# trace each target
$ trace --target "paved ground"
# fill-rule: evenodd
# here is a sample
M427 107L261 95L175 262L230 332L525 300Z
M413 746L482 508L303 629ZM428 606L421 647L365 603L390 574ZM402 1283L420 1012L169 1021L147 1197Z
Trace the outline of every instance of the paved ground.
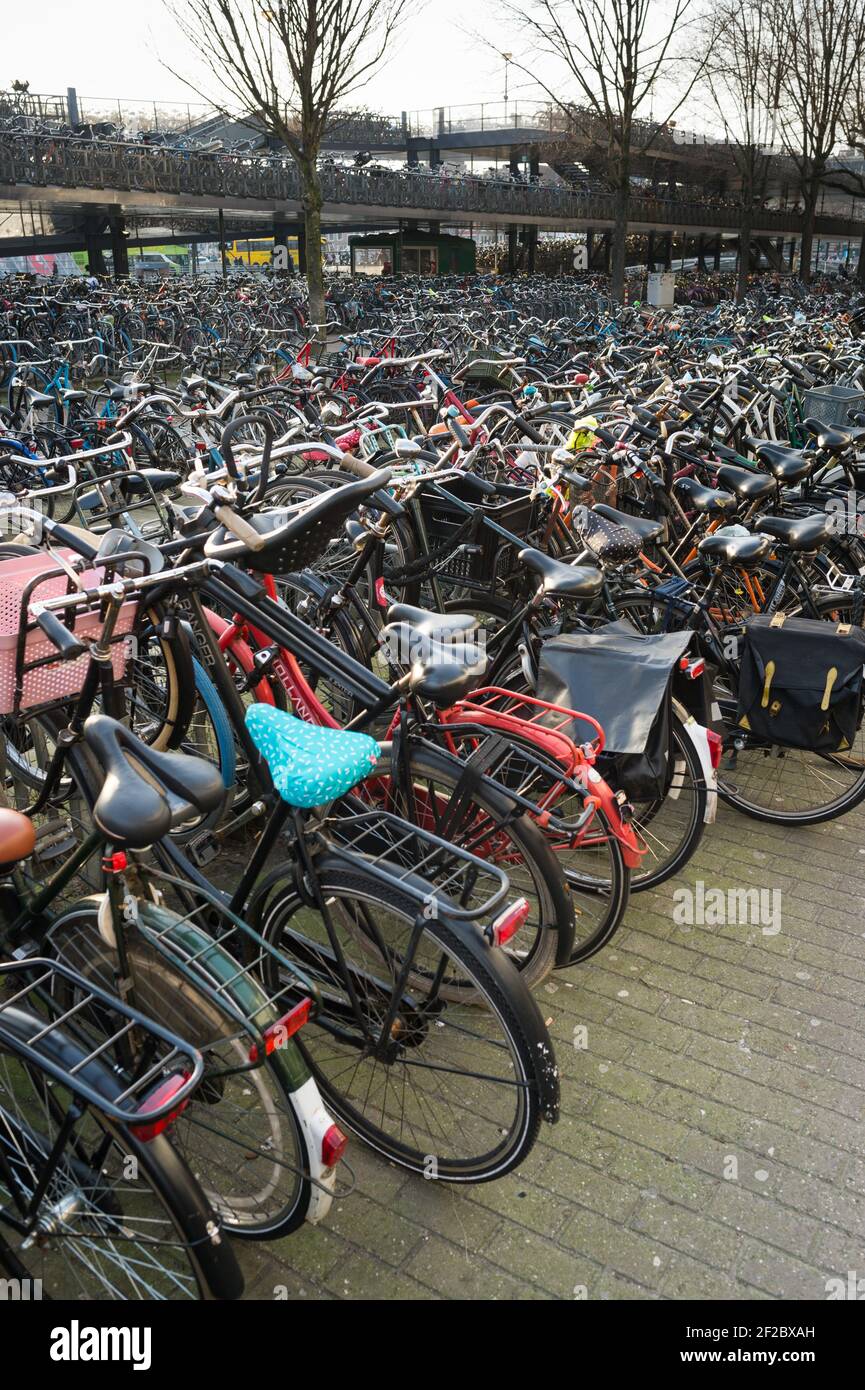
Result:
M353 1144L349 1154L358 1179L355 1194L336 1204L325 1229L306 1229L279 1244L242 1250L250 1298L354 1298L825 1299L828 1280L865 1277L865 809L831 825L791 833L722 811L683 880L634 899L625 926L611 945L589 965L555 976L539 993L556 1044L562 1077L562 1117L555 1127L544 1126L539 1143L520 1173L494 1184L462 1192L406 1175ZM699 880L709 889L751 886L768 891L762 925L679 925L674 918L674 889Z

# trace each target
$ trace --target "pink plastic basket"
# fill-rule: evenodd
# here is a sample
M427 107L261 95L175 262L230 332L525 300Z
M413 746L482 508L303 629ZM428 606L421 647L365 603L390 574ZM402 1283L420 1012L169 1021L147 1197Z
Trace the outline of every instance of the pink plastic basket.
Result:
M16 712L16 659L23 593L35 578L56 568L50 555L40 554L0 560L0 715ZM44 657L56 657L52 663L24 673L18 711L55 702L80 692L89 661L87 654L73 660L63 661L52 644L37 627L27 632L23 661L25 665ZM68 590L69 582L64 574L52 574L36 585L30 596L30 603L64 595ZM76 619L75 634L83 639L99 636L102 624L98 613L82 613ZM123 677L130 647L128 639L114 642L112 650L112 668L116 680ZM119 635L130 633L135 619L137 603L133 601L122 604L115 631ZM105 582L104 569L85 570L80 576L82 584L89 588ZM76 559L73 553L63 551L63 557L71 561Z

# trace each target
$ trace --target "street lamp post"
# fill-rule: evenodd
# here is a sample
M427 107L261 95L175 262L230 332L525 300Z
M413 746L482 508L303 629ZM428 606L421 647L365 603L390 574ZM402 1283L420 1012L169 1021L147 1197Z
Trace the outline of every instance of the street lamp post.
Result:
M513 54L503 52L501 55L504 61L504 94L505 116L505 123L507 123L508 84L508 68L509 64L512 60Z

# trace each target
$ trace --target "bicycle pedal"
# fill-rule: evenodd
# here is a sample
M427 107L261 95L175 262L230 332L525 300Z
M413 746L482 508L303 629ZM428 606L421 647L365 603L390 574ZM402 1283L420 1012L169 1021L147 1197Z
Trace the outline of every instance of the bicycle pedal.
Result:
M189 841L186 847L186 852L197 867L204 868L218 857L220 852L220 843L216 836L210 831L204 831Z
M76 839L67 821L55 820L45 823L37 829L36 840L33 856L37 861L48 862L58 858L68 856L76 846Z

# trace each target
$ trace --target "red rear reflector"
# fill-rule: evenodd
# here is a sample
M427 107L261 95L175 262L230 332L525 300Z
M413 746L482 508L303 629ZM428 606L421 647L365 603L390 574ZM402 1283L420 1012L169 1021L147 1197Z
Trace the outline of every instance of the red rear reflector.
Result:
M513 904L504 910L495 920L492 925L492 935L493 943L497 946L502 946L508 942L525 923L529 915L530 906L525 897L521 897Z
M138 1115L145 1115L166 1105L183 1088L187 1080L187 1074L175 1074L158 1085L142 1103L137 1112ZM130 1122L130 1127L137 1138L145 1142L150 1141L165 1131L182 1112L188 1103L190 1097L186 1097L175 1107L168 1111L165 1115L151 1123L139 1124L136 1119Z
M339 1128L336 1124L332 1124L326 1132L322 1139L321 1154L322 1163L328 1168L334 1167L343 1157L348 1143L348 1138Z
M573 379L574 384L582 385L587 383L589 379L588 374L584 373L576 373Z
M723 747L723 741L720 735L713 730L707 729L707 737L711 762L713 769L717 770L720 765Z
M267 1028L262 1035L264 1046L264 1055L268 1056L304 1026L308 1020L312 1006L312 999L306 998L295 1006L281 1018ZM248 1054L250 1062L257 1062L259 1058L258 1044L253 1044Z
M70 440L70 444L73 449L78 449L83 447L84 442L83 438L74 438Z
M686 655L680 659L679 668L692 680L702 677L705 672L705 662L703 658L689 659Z
M128 863L127 854L122 851L116 851L109 856L105 856L102 861L103 870L107 873L115 874L120 873L126 870Z

